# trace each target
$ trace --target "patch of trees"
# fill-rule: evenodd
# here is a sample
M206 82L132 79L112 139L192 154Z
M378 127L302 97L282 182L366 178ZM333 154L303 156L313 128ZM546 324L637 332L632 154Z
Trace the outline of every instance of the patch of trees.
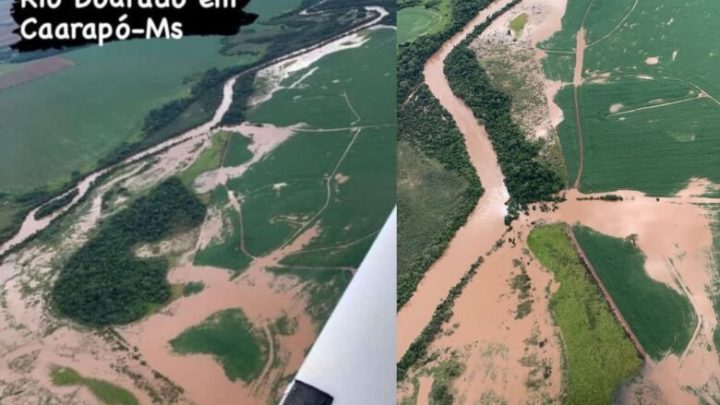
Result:
M37 220L45 217L68 205L74 198L78 196L79 190L76 188L66 194L51 201L42 206L35 212L34 217Z
M238 77L233 86L233 100L228 110L223 117L220 123L222 125L238 125L245 121L248 105L247 105L249 97L253 94L255 77L254 75L243 75Z
M451 52L445 61L444 72L455 95L462 98L478 119L483 121L498 158L498 162L505 177L505 184L510 195L509 208L509 216L505 218L507 224L517 217L520 209L525 209L529 203L540 201L556 201L556 195L564 186L562 179L558 173L548 164L538 158L542 145L538 142L527 139L518 124L513 121L511 115L511 98L492 85L489 78L478 62L474 52L466 47L472 39L472 35ZM485 27L479 27L472 34L477 35ZM488 21L483 26L489 25Z
M176 232L181 232L197 226L202 223L205 213L205 207L192 192L186 189L178 178L173 177L157 186L146 195L138 198L128 207L102 222L96 235L71 256L60 272L51 292L51 301L55 309L61 314L81 323L93 326L100 326L129 323L139 319L155 306L164 304L170 297L170 287L166 277L168 266L167 260L162 258L142 259L135 256L134 250L139 244L156 242Z
M442 332L443 324L450 320L453 314L454 301L459 297L466 285L470 282L477 272L478 267L483 263L483 258L479 257L462 278L450 291L448 295L436 308L430 321L417 338L412 343L397 365L397 381L400 382L404 380L409 370L419 361L427 355L427 350L436 337Z
M600 196L578 197L575 199L579 201L594 200L599 200L613 202L617 202L622 201L624 200L622 196L614 194L607 194Z

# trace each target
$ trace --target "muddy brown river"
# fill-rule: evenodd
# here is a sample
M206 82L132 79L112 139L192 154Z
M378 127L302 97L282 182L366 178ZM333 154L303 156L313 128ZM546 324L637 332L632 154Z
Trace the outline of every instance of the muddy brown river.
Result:
M398 339L397 358L400 359L412 342L429 322L436 307L479 256L489 250L505 229L503 219L506 213L505 203L509 197L504 184L504 178L497 163L497 159L485 129L480 125L467 105L453 94L444 74L444 61L452 49L464 39L474 28L510 1L500 1L493 4L483 11L447 42L427 61L424 71L425 81L433 94L451 115L464 136L471 162L476 169L485 191L464 226L460 228L449 244L442 257L429 268L413 296L403 307L398 315Z

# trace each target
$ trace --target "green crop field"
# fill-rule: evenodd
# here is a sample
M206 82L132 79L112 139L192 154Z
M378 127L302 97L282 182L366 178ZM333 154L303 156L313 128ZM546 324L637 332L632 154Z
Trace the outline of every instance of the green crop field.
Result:
M284 0L260 1L254 0L256 1L251 1L245 9L245 11L258 14L259 16L257 23L261 23L281 14L295 10L301 5L302 1L300 0Z
M720 30L711 13L717 5L708 0L694 0L686 2L660 1L651 2L627 0L610 2L571 0L563 19L563 28L541 46L550 52L544 62L544 71L549 78L571 82L574 65L575 37L584 19L587 46L583 64L583 82L578 91L584 148L584 167L579 188L585 192L600 192L626 188L635 189L654 195L671 195L683 188L691 177L703 177L719 183L720 172L711 169L720 165L720 139L715 135L720 127L720 83L715 79L720 71L716 55L720 55L720 43L701 39L718 37ZM568 86L557 95L556 100L563 110L565 118L559 130L570 179L577 177L579 156L572 89Z
M350 133L344 131L335 133L309 134L305 133L297 134L276 149L269 157L254 165L241 177L228 181L228 187L243 196L243 223L246 236L245 240L248 251L254 255L261 255L269 252L278 247L298 230L297 220L309 219L324 206L326 200L325 175L330 173L352 138Z
M411 41L418 37L436 32L442 28L444 18L438 11L421 6L405 7L398 11L397 22L398 27L397 38L398 45L399 44Z
M645 350L657 361L669 353L681 354L687 346L697 323L697 318L688 299L671 288L650 278L644 270L644 255L629 241L604 235L584 226L575 226L573 231L580 245L618 307Z
M303 253L289 257L282 262L289 265L356 266L360 263L383 224L393 205L396 188L395 176L396 168L396 142L391 129L364 129L357 137L351 148L338 168L338 172L346 177L334 183L335 190L332 198L320 217L321 234L306 247ZM374 163L368 164L369 158Z
M256 330L240 309L227 309L214 314L200 324L188 329L169 342L173 350L181 354L210 354L223 366L226 376L233 381L240 379L245 382L250 382L259 376L268 359L269 341L262 331Z
M54 385L61 386L83 386L89 389L92 394L102 403L108 405L138 405L139 403L136 397L130 392L123 388L109 382L97 379L84 377L75 370L67 367L54 367L51 372L51 380Z
M244 271L250 263L252 259L245 254L240 248L242 237L239 214L233 209L227 208L222 211L225 227L223 230L224 236L221 243L214 243L199 251L195 254L193 262L197 265L213 266L235 271ZM225 188L217 188L221 191L226 192ZM221 206L226 203L216 204Z
M620 78L605 84L586 84L579 88L579 96L584 139L584 170L580 188L586 192L610 191L621 188L641 190L652 195L670 195L683 188L690 177L703 177L719 181L720 175L714 168L720 165L720 142L716 136L720 127L716 103L708 98L697 98L699 91L680 81L668 80L636 80L632 78ZM573 181L577 171L579 159L575 119L565 119L558 129L570 177ZM556 98L561 104L573 106L572 88L563 88ZM574 106L564 113L574 117ZM667 106L655 107L659 103L676 103Z
M560 330L562 341L564 365L564 403L573 404L603 404L612 403L615 392L622 383L630 379L640 370L641 362L634 347L613 315L598 288L591 280L566 235L564 224L555 224L533 228L528 237L528 244L533 254L543 266L552 272L559 287L550 299L550 308L552 315Z
M0 145L0 190L21 193L37 187L58 185L69 180L71 172L91 170L99 159L124 142L136 140L141 136L144 117L151 110L171 100L187 95L190 87L184 80L209 68L245 64L253 60L250 56L228 57L220 54L221 43L217 37L188 37L180 41L167 41L161 40L117 42L101 47L87 47L65 53L64 57L76 64L55 74L0 91L0 118L3 124Z

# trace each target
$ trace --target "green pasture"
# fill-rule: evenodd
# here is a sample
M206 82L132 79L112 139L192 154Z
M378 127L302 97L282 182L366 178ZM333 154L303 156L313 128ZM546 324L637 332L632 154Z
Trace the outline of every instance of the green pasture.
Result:
M639 372L642 364L633 345L611 312L608 305L582 265L565 232L565 224L554 224L534 228L528 236L528 245L533 254L545 268L551 272L559 286L550 299L550 310L555 321L560 330L563 354L564 403L573 404L612 404L615 393L620 386Z
M270 342L263 332L255 328L240 309L226 309L213 314L201 323L186 330L169 342L174 351L181 354L210 354L222 365L226 375L231 381L241 380L247 383L252 381L260 375L267 361Z
M84 377L75 370L68 367L54 367L51 371L51 380L54 385L59 386L84 386L102 403L108 405L138 405L139 403L136 397L129 391L121 387L106 381L98 379Z
M512 19L509 23L509 27L517 36L521 33L525 26L527 22L529 17L527 13L521 13Z
M190 187L198 176L203 173L219 168L222 164L223 155L227 145L230 133L224 132L218 132L212 136L210 146L201 152L194 162L179 175L180 178L186 186Z

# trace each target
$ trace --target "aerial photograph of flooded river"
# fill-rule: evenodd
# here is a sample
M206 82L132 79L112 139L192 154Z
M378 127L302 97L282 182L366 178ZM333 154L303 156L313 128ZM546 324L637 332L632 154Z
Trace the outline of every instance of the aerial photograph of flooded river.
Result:
M395 2L383 0L252 0L245 10L260 17L234 36L194 36L176 40L133 40L47 52L17 53L8 46L16 41L9 0L0 0L0 360L0 404L278 404L395 206L396 136L396 57Z
M398 2L398 287L397 400L399 404L521 404L534 403L601 404L711 404L720 399L720 155L718 42L700 39L719 37L717 5L709 1L627 0L403 0Z

